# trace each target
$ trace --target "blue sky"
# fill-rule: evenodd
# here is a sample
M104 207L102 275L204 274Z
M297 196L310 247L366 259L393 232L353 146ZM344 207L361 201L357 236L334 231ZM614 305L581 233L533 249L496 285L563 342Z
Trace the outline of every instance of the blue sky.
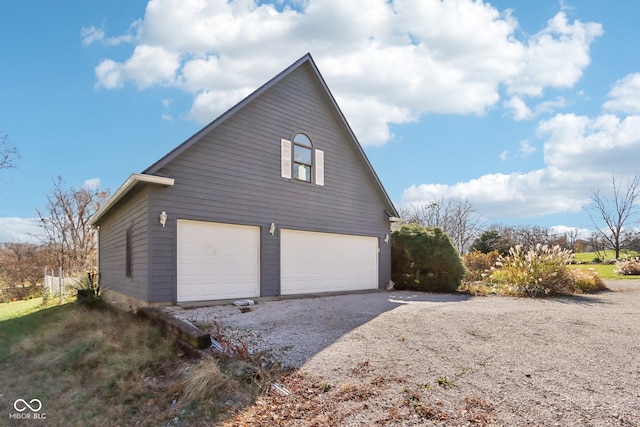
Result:
M28 240L36 210L43 207L56 175L75 188L96 183L114 192L131 173L141 171L304 54L310 52L394 203L400 208L444 197L464 197L489 223L591 228L584 209L594 188L609 189L612 173L620 182L633 176L640 167L640 32L637 28L640 2L565 1L539 0L532 2L504 0L490 2L422 0L341 0L275 1L173 0L86 2L27 0L5 3L0 13L0 129L22 153L17 169L0 171L0 241Z

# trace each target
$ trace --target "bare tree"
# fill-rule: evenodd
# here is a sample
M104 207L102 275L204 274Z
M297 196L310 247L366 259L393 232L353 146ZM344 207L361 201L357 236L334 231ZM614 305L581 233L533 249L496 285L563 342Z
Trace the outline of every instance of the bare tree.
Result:
M467 251L481 229L481 217L469 201L459 196L455 199L445 199L443 195L438 199L434 196L433 200L426 203L412 204L410 208L401 210L401 215L410 223L416 223L428 227L435 227L439 228L449 236L456 246L459 252L463 253Z
M42 256L43 251L37 244L27 243L12 242L4 245L4 248L0 249L0 273L10 287L22 286L23 287L27 284L35 284L42 276L42 272L40 260Z
M13 168L16 166L16 162L20 157L19 153L16 147L10 142L8 135L4 134L0 136L0 170L5 169Z
M91 227L89 222L91 217L109 197L109 192L90 187L74 188L65 188L62 178L58 176L53 182L53 190L47 197L47 204L44 210L36 209L39 223L43 231L44 244L51 248L54 258L53 262L59 266L70 270L85 269L91 267L94 263L96 253L95 240L95 230Z
M612 192L610 196L603 194L599 188L593 191L591 197L591 204L587 211L592 222L596 228L597 233L615 250L615 259L619 258L621 248L638 236L638 231L632 228L633 221L638 222L637 218L640 208L636 205L636 201L640 195L640 177L637 173L633 178L627 182L626 187L622 187L612 174Z

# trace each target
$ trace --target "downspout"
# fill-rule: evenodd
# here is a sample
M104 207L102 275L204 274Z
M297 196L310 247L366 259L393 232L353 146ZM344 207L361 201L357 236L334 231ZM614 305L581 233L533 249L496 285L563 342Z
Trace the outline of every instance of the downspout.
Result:
M100 261L100 227L99 225L95 226L96 230L96 275L94 279L95 281L94 286L97 286L97 289L100 289L100 278L101 274Z

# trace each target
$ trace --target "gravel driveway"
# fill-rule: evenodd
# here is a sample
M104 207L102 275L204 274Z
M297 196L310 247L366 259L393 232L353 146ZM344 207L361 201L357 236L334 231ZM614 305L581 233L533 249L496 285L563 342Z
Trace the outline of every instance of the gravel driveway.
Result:
M217 306L193 309L170 308L175 315L203 327L215 323L250 343L254 350L269 349L284 363L300 369L283 384L294 393L290 396L266 396L229 425L333 425L348 426L479 425L640 426L640 281L620 280L607 283L611 291L592 295L545 299L429 294L397 291L261 302L245 313L232 306Z

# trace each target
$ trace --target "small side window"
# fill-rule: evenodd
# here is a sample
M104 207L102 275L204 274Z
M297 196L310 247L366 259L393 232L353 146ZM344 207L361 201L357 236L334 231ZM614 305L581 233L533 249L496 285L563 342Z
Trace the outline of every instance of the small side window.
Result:
M132 253L132 235L133 231L131 226L126 230L125 245L126 258L125 263L125 275L128 279L132 277L132 262L133 258Z

